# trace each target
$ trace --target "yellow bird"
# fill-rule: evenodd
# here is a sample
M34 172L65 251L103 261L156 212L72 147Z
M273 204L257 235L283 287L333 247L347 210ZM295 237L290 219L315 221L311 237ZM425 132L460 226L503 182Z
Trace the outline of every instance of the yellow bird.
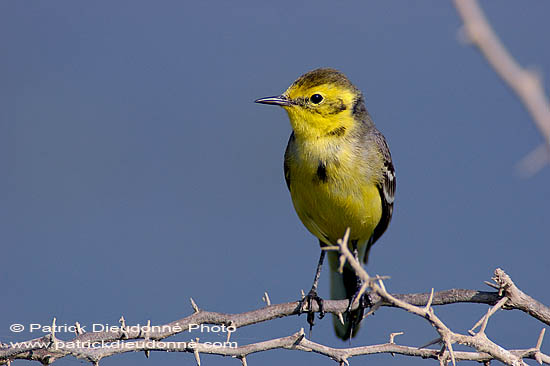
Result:
M288 142L284 159L284 169L285 179L297 214L307 229L319 239L320 246L336 245L337 240L350 228L350 250L366 264L370 248L386 230L392 217L396 179L389 148L384 137L377 129L365 106L364 96L348 79L342 72L329 68L321 68L309 72L298 78L282 95L258 99L256 103L282 106L288 114L293 131ZM331 299L350 299L350 308L359 291L361 282L351 267L345 266L342 274L338 272L338 253L331 251L328 256L331 273ZM356 335L367 300L362 299L360 308L348 312L344 325L334 316L334 325L337 336L345 340ZM312 288L304 300L310 310L312 301L317 301L320 308L320 318L324 315L321 298L317 294L317 285L326 251L322 250ZM314 322L314 313L308 311L308 323L312 326Z

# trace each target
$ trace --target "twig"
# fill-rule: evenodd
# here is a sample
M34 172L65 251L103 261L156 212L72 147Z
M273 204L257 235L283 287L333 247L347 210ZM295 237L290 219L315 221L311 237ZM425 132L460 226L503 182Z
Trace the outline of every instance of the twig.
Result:
M516 94L529 113L545 140L545 145L538 148L521 161L518 167L521 173L525 175L532 175L550 161L550 106L541 81L537 73L522 68L514 59L500 41L488 22L476 0L454 0L454 4L464 23L464 30L469 39L480 51L497 73Z
M69 341L63 341L56 338L54 334L25 342L16 343L9 346L0 344L0 364L5 364L15 359L35 360L47 364L66 356L72 356L95 363L108 356L128 352L166 351L215 354L236 357L246 364L246 355L271 349L283 348L316 352L332 358L343 364L353 356L381 353L392 353L436 359L440 361L452 359L450 352L404 346L390 343L378 345L339 349L332 348L307 340L302 332L288 337L236 347L215 348L199 342L192 344L184 342L161 341L171 336L191 330L192 325L213 324L230 326L232 330L249 325L298 314L299 301L272 305L252 311L238 314L228 314L198 310L195 304L193 314L179 320L163 325L152 326L148 320L146 330L128 325L122 316L120 320L121 326L118 331L93 332L79 334ZM399 307L424 317L434 324L436 330L445 334L447 327L434 315L433 306L462 302L483 303L494 306L505 296L509 300L504 304L504 309L520 309L548 324L550 320L550 309L520 291L504 271L497 269L493 278L500 292L485 292L458 289L418 294L389 294L382 282L383 277L369 277L358 262L354 262L355 268L361 270L360 275L371 280L371 287L377 290L370 293L370 297L376 303L375 307ZM475 347L477 352L461 352L453 351L455 361L470 360L484 362L495 358L501 360L506 358L493 353L491 348L476 347L476 342L485 341L478 333L474 338L453 333L451 337L441 337L436 340L445 344L460 343ZM506 357L512 356L531 359L550 364L550 357L540 352L541 335L536 347L525 350L504 350ZM349 300L325 300L324 305L325 311L342 316L348 306ZM102 344L117 342L117 346L99 347L88 347L95 342ZM349 261L354 259L348 249L343 259ZM313 311L319 310L314 302Z
M437 331L448 352L454 366L457 358L451 344L456 343L468 346L474 348L477 352L489 354L493 358L505 364L515 366L525 366L523 359L526 356L515 354L499 346L493 342L481 331L474 336L468 335L464 335L451 331L435 314L432 307L428 306L420 307L409 304L398 299L387 292L385 288L379 285L376 280L369 276L352 254L349 249L345 240L339 242L339 250L341 257L344 257L346 262L353 268L362 281L368 282L373 291L387 302L391 303L395 306L421 317L425 318ZM499 284L506 297L515 286L509 277L502 270L498 269L495 272L494 281ZM489 317L489 313L482 326L482 330L484 330ZM498 303L499 307L503 305L504 301ZM431 296L426 305L430 305Z

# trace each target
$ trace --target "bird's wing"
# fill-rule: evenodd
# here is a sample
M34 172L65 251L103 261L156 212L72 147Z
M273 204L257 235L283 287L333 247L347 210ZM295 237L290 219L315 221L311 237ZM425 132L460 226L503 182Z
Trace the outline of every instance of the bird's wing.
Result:
M292 142L294 139L294 133L293 131L291 135L290 135L289 139L285 153L284 160L284 175L287 187L290 192L290 171L289 167L290 151Z
M389 149L383 135L377 131L374 141L378 146L383 158L383 166L382 179L377 185L381 200L382 212L380 220L367 243L367 247L363 261L367 264L370 247L380 238L387 228L392 218L396 181L396 176Z

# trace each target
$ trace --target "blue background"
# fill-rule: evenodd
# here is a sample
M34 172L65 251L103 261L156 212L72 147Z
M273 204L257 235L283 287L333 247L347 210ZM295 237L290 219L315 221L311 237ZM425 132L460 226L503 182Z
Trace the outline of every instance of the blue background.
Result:
M514 170L518 161L544 141L523 107L475 49L459 41L460 20L450 2L434 1L417 2L283 1L270 2L95 1L0 1L0 163L2 168L0 213L3 297L0 319L0 341L28 340L42 333L10 333L9 324L50 323L55 315L59 324L117 324L122 314L130 324L162 324L191 314L190 296L205 310L238 313L262 307L262 294L267 290L273 303L293 301L310 287L319 252L317 242L298 221L283 179L282 158L291 127L282 109L254 104L253 99L280 93L300 74L324 65L341 69L365 94L369 111L389 142L397 173L396 207L390 228L372 250L368 273L392 276L385 284L390 291L407 293L454 288L489 289L484 283L498 266L506 270L521 289L548 305L550 168L526 180ZM521 64L550 74L548 2L483 2L484 8L497 33ZM428 322L396 309L383 308L365 321L353 345L384 343L392 332L405 331L396 342L417 347L438 336ZM543 324L519 312L499 311L486 328L490 338L506 348L533 348ZM291 334L306 326L305 317L290 317L240 329L231 337L241 345ZM465 332L486 312L488 306L470 304L436 307L436 312L454 331ZM315 354L278 350L248 356L249 365L307 364L334 365L334 361ZM142 353L111 357L101 365L194 364L193 355L154 353L148 361ZM423 364L435 362L385 354L351 359L352 364L370 362ZM329 317L314 329L313 340L333 346L349 346L334 337ZM240 361L207 355L201 357L207 365L237 365ZM195 333L182 335L177 339L223 340L225 335ZM322 272L320 294L328 297L328 271ZM81 363L67 357L59 365Z

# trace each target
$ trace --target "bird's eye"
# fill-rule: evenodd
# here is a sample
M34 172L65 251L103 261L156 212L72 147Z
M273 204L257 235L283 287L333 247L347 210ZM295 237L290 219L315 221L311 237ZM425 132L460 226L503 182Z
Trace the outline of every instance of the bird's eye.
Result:
M314 94L310 97L310 101L314 104L319 104L323 100L323 96L319 94Z

